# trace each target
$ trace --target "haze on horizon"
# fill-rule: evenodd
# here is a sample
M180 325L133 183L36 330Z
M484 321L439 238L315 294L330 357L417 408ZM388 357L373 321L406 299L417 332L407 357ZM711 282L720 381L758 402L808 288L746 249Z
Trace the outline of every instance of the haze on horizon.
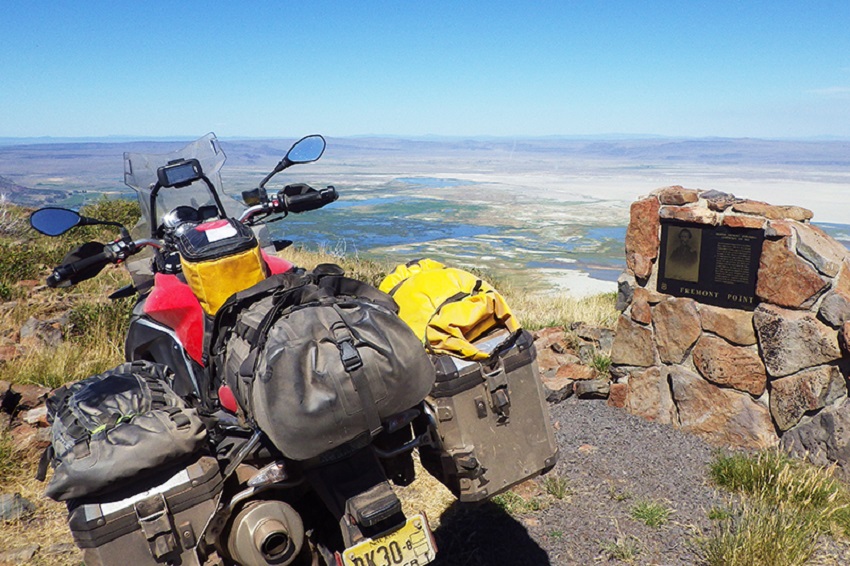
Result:
M212 130L222 137L279 138L317 131L332 136L364 135L521 137L644 134L678 137L850 138L850 3L843 1L771 1L541 2L530 5L504 1L347 3L324 0L307 3L251 2L188 2L179 6L163 1L120 3L97 0L83 3L12 3L4 7L4 32L0 36L0 137L196 137Z

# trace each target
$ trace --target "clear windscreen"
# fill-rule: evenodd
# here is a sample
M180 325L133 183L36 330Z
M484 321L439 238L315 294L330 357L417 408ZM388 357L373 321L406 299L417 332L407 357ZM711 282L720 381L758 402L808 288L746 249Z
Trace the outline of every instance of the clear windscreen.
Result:
M151 228L159 227L165 214L179 206L190 206L197 209L202 206L215 205L215 200L204 180L197 181L188 186L179 188L160 188L156 196L155 213L152 209L151 195L157 182L157 169L173 161L181 159L198 159L204 173L216 190L229 216L238 216L244 208L240 203L226 196L222 189L220 170L226 159L217 139L212 132L174 152L163 154L124 153L124 176L125 184L137 192L142 215L140 223L133 230L135 237L150 237L152 233Z

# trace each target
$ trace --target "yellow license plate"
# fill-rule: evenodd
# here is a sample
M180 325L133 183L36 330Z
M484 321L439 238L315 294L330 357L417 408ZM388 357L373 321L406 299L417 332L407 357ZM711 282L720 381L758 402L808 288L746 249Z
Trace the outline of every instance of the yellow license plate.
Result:
M343 554L343 562L345 566L422 566L433 561L436 555L436 549L430 529L424 514L418 514L408 519L403 527L387 535L374 539L367 539L345 550Z

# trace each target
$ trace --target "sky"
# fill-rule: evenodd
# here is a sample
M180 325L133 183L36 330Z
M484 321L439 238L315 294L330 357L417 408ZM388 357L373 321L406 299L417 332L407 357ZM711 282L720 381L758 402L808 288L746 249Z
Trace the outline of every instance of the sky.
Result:
M850 138L850 1L725 1L452 1L192 1L4 0L0 26L0 137L170 136L194 138L213 130L221 137L289 137L317 131L332 136L375 135L418 136L601 136L618 134L699 137Z

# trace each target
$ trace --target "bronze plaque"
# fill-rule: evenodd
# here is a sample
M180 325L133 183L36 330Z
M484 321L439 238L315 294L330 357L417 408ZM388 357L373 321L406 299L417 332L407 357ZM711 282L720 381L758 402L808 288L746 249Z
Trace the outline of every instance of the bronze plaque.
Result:
M758 303L755 292L757 275L764 233L761 229L719 227L675 222L663 222L662 227L657 290L662 293L683 297L689 297L700 302L725 307L753 310Z

